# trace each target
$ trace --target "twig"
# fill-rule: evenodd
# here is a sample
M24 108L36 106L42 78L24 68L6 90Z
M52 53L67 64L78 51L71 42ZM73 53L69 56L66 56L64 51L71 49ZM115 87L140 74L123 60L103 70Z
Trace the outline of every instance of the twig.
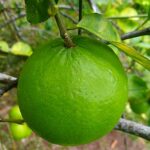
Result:
M72 9L77 10L77 8L75 7L69 6L71 5L65 5L61 4L57 6L61 9L72 10ZM5 8L5 7L1 9L0 12L0 13L4 11L15 10L17 9L14 7L9 7ZM18 7L19 9L24 10L26 9L23 7Z
M145 126L141 124L128 120L124 119L120 119L119 123L118 124L115 128L115 130L119 130L124 132L127 133L138 136L150 141L150 127ZM0 123L5 123L3 122L10 123L15 123L20 124L24 123L24 120L14 120L4 119L6 120L0 119Z
M135 31L138 30L146 24L149 20L149 18L147 18L144 20L145 21L141 23L135 30Z
M115 128L117 130L124 131L122 132L130 133L130 134L138 136L150 141L150 127L144 125L128 120L124 119L120 119L119 123L118 124Z
M0 123L11 123L22 124L26 121L22 120L16 120L4 119L0 119Z
M99 13L100 13L100 11L96 4L95 4L93 0L88 0L88 2L90 5L90 6L94 12Z
M69 5L59 5L57 6L61 9L68 9L69 10L74 9L72 10L77 10L77 8L75 7L73 7Z
M146 14L140 14L142 15L130 16L120 16L108 17L108 19L123 19L136 18L144 18L149 16Z
M50 2L50 6L53 13L54 10L57 11L55 15L54 15L57 25L59 29L60 35L64 41L66 47L70 48L75 46L75 45L72 40L68 33L66 28L60 16L58 11L56 10L54 1L50 1L49 4Z
M115 130L119 130L124 132L129 133L133 135L135 135L143 138L147 140L150 140L150 127L137 123L133 121L128 120L121 118L118 124L115 128ZM0 74L1 76L0 75L1 79L0 77L1 82L3 80L7 80L12 81L8 84L9 85L4 88L6 89L0 90L0 95L1 95L12 88L13 87L17 85L17 79L8 75L4 74ZM8 120L0 120L0 122L14 122L11 120L12 121Z
M75 25L76 24L79 23L72 17L65 13L60 11L60 14L65 17L72 21Z
M79 28L77 27L70 27L72 28L67 28L68 32L70 30L77 30Z
M26 13L21 13L21 14L11 19L6 21L5 23L1 24L0 25L0 29L1 29L14 22L17 20L26 16ZM59 5L58 7L61 9L75 9L71 7L72 6L64 5ZM73 21L73 23L77 24L77 21L73 19L73 18L62 12L61 13L62 15ZM6 9L5 8L5 10L6 10Z
M150 27L144 29L143 30L135 31L130 32L121 36L121 39L124 40L132 38L146 35L150 35Z
M62 22L62 21L58 13L55 15L55 19L57 23L60 33L61 37L64 39L65 45L66 47L71 48L69 47L74 47L74 43L73 43L71 38L70 37L67 32L67 30Z
M12 25L10 24L9 23L9 27L12 34L15 38L17 41L18 39L18 37L15 31L14 30ZM6 20L9 20L9 17L7 12L5 11L1 12L3 13L4 19L4 20L8 21Z
M25 13L21 13L21 14L11 19L6 21L5 23L0 25L0 29L4 28L5 27L15 21L26 16L26 14Z
M13 30L15 31L16 36L18 40L21 39L19 40L23 40L23 39L21 35L15 22L14 20L12 23ZM6 11L8 18L11 18L13 16L9 16L11 15L7 12Z
M16 80L14 81L13 81L9 83L2 88L0 90L0 96L1 96L6 92L13 88L14 87L18 86L17 85L17 80Z
M82 4L83 6L83 1L81 0L79 0L79 22L82 18L82 6L83 8ZM82 35L81 34L82 31L80 27L78 30L78 35Z

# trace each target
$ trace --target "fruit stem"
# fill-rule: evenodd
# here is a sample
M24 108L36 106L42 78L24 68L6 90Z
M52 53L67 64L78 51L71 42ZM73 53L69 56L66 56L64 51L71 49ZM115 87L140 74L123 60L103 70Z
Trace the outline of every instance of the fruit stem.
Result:
M60 17L59 13L56 13L55 18L56 21L60 32L60 36L64 39L65 45L66 47L70 48L75 46L75 45L72 40L68 33L67 32L66 28L63 23Z
M65 45L66 47L70 48L75 46L75 45L72 40L68 33L66 28L59 14L58 9L54 16L58 27L60 32L60 36L64 39ZM56 10L55 2L52 0L50 0L50 5L52 13L55 11L53 10Z

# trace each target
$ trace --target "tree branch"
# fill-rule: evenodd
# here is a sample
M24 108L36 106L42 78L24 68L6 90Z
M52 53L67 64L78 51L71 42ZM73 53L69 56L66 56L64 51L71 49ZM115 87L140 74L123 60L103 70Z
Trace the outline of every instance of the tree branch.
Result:
M4 87L0 89L0 96L1 96L6 92L13 88L14 87L18 86L17 85L17 80L12 82L11 82Z
M133 31L125 34L121 36L121 39L124 40L137 37L146 35L150 35L150 27L144 29L143 30Z
M7 75L0 73L0 82L3 83L7 83L5 86L0 89L0 96L1 96L6 92L13 88L14 87L18 86L17 85L17 80L18 82L17 78L9 76L10 75Z
M59 9L64 9L73 10L71 9L76 10L77 10L77 8L69 5L58 5Z
M129 120L124 119L120 119L119 123L117 125L114 129L116 130L123 131L123 132L131 134L145 139L150 141L150 127L146 126L143 125ZM24 120L14 120L4 119L0 119L0 123L14 123L21 124L25 122Z
M150 141L150 127L144 125L128 120L124 119L120 119L119 123L118 124L115 128L117 130L118 130L134 135L138 136Z
M1 73L0 74L0 82L3 83L8 83L13 82L17 80L17 78L13 77L12 76Z

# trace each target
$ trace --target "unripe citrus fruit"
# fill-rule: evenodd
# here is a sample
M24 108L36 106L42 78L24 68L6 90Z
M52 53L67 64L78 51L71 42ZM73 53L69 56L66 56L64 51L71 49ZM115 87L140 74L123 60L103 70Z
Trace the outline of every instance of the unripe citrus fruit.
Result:
M18 105L16 105L12 107L9 112L9 118L12 119L19 120L23 119L23 118Z
M15 140L19 140L29 137L31 135L32 131L27 125L26 123L21 124L23 125L12 123L10 125L10 130L12 135Z
M140 114L144 113L148 111L149 107L148 103L145 101L141 102L143 101L139 101L136 99L132 99L130 102L130 106L133 112L136 112L134 113Z
M39 47L29 59L24 67L19 80L18 92L19 104L23 117L32 129L44 138L53 143L64 145L77 145L90 142L99 138L111 131L117 123L124 109L127 98L127 77L119 60L113 51L107 46L101 42L84 37L74 37L73 40L76 46L71 48L65 48L63 40L57 39L48 43L43 46Z
M129 74L128 76L128 80L129 94L129 100L132 99L138 99L142 101L144 100L142 99L146 99L148 94L148 88L146 83L143 79L138 76L133 74Z
M148 112L149 107L147 99L148 99L148 88L146 82L141 78L136 75L132 74L129 74L128 77L128 81L129 93L129 97L128 97L131 109L132 109L132 111L138 114L141 114L146 112L147 110Z
M10 130L12 135L15 140L20 140L27 137L31 135L32 131L27 125L26 123L21 124L11 123L10 126ZM9 113L9 118L13 120L19 120L23 119L20 111L18 105L17 105L13 107L12 108Z

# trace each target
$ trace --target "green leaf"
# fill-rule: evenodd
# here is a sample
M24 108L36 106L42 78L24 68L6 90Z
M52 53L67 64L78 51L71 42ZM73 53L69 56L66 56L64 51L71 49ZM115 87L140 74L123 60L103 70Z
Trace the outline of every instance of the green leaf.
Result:
M57 4L59 0L55 0L56 5Z
M111 41L109 41L110 43L118 48L124 52L131 57L136 61L142 65L149 70L150 70L150 60L147 58L143 56L133 48L128 46L129 45L127 45L123 43Z
M149 4L148 13L148 20L150 20L150 6Z
M138 18L131 18L129 17L129 18L125 20L123 19L118 19L117 22L118 25L121 29L122 30L126 33L127 32L129 32L136 29L137 27L138 25L139 27L139 23L137 22ZM130 16L137 16L138 14L137 10L131 7L127 7L125 8L120 12L119 16L121 17Z
M137 43L134 45L140 48L149 49L150 49L150 43L140 42L138 43Z
M103 39L107 41L121 50L131 57L136 61L142 65L149 70L150 70L150 60L143 56L133 48L125 44L120 42L120 37L117 31L113 26L110 21L105 18L102 15L95 13L87 15L78 23L77 27L82 28Z
M49 0L25 0L26 7L27 19L29 22L34 24L42 22L48 19L49 17L48 11L49 5Z
M15 55L28 56L30 56L32 54L32 50L30 46L30 45L27 44L23 42L18 42L16 43L12 46L12 47L10 52Z
M110 21L105 18L100 14L94 13L84 16L82 20L78 23L77 27L82 28L88 31L101 38L105 40L112 41L120 41L120 37L117 31Z
M0 41L0 51L8 53L10 50L7 42L3 41Z
M0 10L1 12L4 8L3 4L1 2L0 4Z

